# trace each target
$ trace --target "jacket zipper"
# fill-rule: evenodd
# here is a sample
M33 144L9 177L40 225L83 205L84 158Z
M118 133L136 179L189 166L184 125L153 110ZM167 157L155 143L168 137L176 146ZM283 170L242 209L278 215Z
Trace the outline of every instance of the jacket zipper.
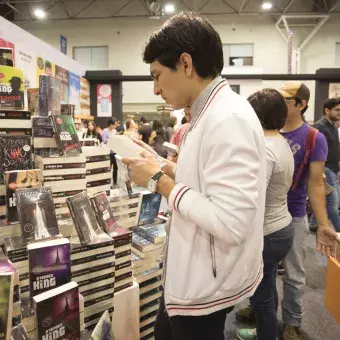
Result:
M217 276L216 260L216 256L214 240L214 236L210 234L210 248L212 264L212 269L214 278L218 277Z

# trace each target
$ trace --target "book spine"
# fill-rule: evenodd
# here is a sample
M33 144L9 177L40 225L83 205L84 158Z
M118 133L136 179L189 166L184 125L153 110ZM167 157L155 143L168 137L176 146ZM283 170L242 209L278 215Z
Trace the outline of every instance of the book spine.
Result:
M81 227L79 223L79 221L75 213L75 211L72 202L68 199L66 200L72 219L77 232L78 236L82 243L84 241L84 237L83 236Z

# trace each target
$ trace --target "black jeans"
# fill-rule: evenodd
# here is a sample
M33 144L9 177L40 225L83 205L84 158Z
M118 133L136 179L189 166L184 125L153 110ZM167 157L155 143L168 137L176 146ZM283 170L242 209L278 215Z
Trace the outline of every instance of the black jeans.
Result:
M110 156L110 162L112 167L113 165L113 184L116 185L117 185L117 181L118 169L117 162L115 157L115 153L112 153L111 151Z
M232 311L234 307L231 307L214 313L209 315L199 316L176 316L169 318L169 317L165 308L164 297L162 297L154 328L155 340L224 340L224 331L226 316Z
M263 254L264 270L263 278L252 298L250 300L252 306L256 314L257 340L277 340L277 320L278 298L276 283L276 274L278 265L285 257L289 251L293 243L294 231L292 224L278 231L264 237L264 245Z

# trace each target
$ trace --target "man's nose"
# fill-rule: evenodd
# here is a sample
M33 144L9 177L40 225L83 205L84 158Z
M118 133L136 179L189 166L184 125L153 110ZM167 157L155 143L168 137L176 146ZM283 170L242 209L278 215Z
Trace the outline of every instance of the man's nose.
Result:
M154 94L158 96L161 95L161 91L159 86L157 82L155 80L154 82Z

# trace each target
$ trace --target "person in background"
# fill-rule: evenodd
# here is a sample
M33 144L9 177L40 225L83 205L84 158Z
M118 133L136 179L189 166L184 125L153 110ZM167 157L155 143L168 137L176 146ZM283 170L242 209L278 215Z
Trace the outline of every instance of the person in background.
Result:
M328 154L325 166L326 183L334 189L326 197L326 203L328 216L337 232L340 232L340 217L338 208L339 204L339 199L337 189L337 173L339 172L340 152L339 132L336 123L340 118L340 98L333 98L325 100L323 107L323 117L313 126L317 129L326 137L328 148ZM316 233L317 227L313 214L311 222L310 230Z
M163 145L165 141L166 143L165 135L165 131L162 123L158 120L154 120L153 125L153 130L150 137L150 144L160 157L167 158L167 150L166 150Z
M172 137L174 133L174 127L176 126L177 122L177 117L173 116L170 116L169 121L165 130L165 138L166 142L170 142Z
M149 144L150 142L150 137L152 132L152 128L148 122L147 118L145 117L141 117L140 121L142 125L140 128L138 132L141 137L141 138L144 143Z
M96 124L92 121L91 120L88 124L88 128L87 129L83 135L83 139L95 139L99 141L100 142L102 142L102 137L96 130Z
M79 139L82 139L83 135L81 120L80 119L76 119L74 120L75 126L77 133Z
M308 107L310 92L306 85L297 81L292 81L284 84L280 90L286 101L288 109L286 124L282 129L281 133L288 143L293 153L295 165L292 187L288 193L288 209L293 218L294 238L292 247L283 261L284 272L283 281L283 298L281 305L284 325L283 340L301 340L301 327L303 313L302 300L306 279L304 264L307 252L309 229L306 207L307 194L318 224L316 240L317 251L327 256L335 255L335 243L340 241L335 231L329 225L326 207L326 198L323 174L328 151L326 138L320 133L305 123L302 118ZM236 314L237 319L244 322L255 322L255 313L250 307L239 310ZM312 139L313 147L309 144Z
M263 127L266 143L266 160L267 164L266 181L267 186L264 225L263 271L263 278L255 293L250 301L256 316L256 329L239 329L236 336L242 340L277 340L277 321L278 299L276 284L276 273L279 262L284 258L292 246L294 231L292 224L292 218L288 210L287 195L292 183L294 168L294 158L287 142L278 131L284 126L287 115L287 106L284 98L276 89L265 89L251 95L248 100L255 111Z
M130 118L126 120L126 129L124 133L124 135L129 137L132 138L139 138L139 135L137 131L138 130L138 126L137 125L132 118Z
M119 121L115 118L113 117L108 120L108 127L103 130L102 138L102 142L106 145L108 141L112 135L116 135L117 133L116 127L117 128L119 124ZM118 168L116 159L115 157L115 153L111 151L110 156L111 166L113 166L113 185L117 185Z
M190 126L191 117L190 112L190 106L186 106L184 110L185 115L182 120L182 126L178 129L175 132L172 137L170 141L170 143L174 144L179 148L181 144L183 137L186 133L188 130Z

